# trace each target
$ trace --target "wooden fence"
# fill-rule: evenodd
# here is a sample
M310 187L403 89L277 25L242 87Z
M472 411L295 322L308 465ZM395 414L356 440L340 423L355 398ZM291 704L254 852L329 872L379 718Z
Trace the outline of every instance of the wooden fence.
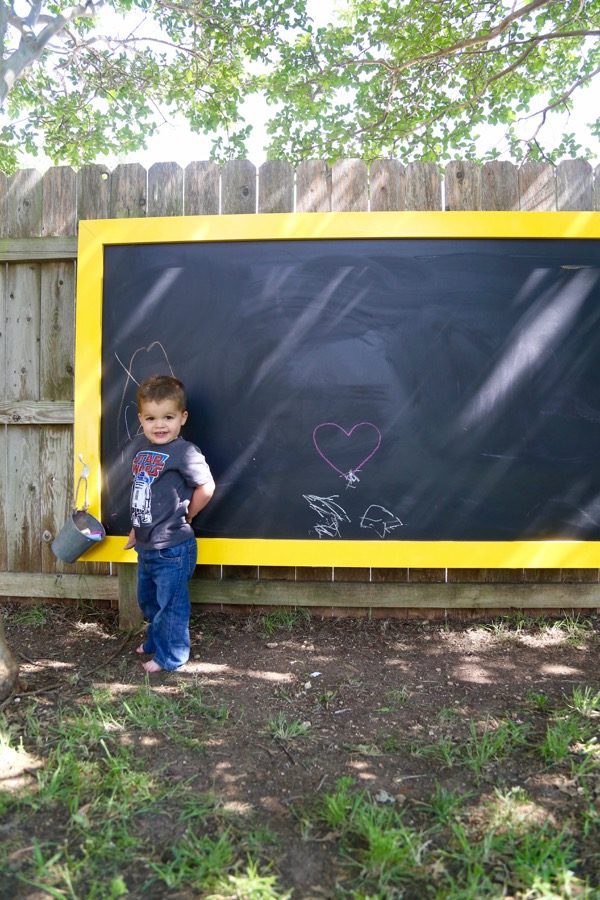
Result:
M82 563L63 565L53 558L49 544L65 520L72 502L73 353L77 222L82 219L211 214L388 210L600 210L600 170L581 160L567 160L556 166L530 162L519 168L505 161L479 165L459 161L448 164L443 172L434 163L401 164L395 160L375 161L369 168L362 160L348 159L329 166L322 161L307 161L294 168L276 160L257 168L248 161L235 161L220 167L210 162L192 162L184 169L174 163L158 163L146 171L140 164L120 165L112 172L102 166L87 166L76 172L67 167L20 171L8 178L0 174L0 426L0 598L69 598L107 602L121 607L123 621L135 620L132 576L134 566ZM368 569L200 566L192 584L193 600L210 604L310 606L323 612L438 616L449 610L476 611L514 608L565 609L600 607L599 570L510 570Z

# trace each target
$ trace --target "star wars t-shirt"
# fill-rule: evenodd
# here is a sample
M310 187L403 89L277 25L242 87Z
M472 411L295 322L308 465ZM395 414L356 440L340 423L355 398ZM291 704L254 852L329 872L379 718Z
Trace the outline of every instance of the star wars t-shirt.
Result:
M186 521L187 510L194 488L210 481L212 477L204 456L198 447L180 437L167 444L154 444L141 434L132 443L130 450L133 479L130 501L131 522L135 530L136 544L142 548L164 549L181 543L194 535L193 529Z

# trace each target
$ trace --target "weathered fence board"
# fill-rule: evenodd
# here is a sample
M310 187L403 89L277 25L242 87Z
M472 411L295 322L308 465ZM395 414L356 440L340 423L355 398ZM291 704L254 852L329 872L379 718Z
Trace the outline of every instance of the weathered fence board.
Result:
M28 169L19 171L9 178L7 196L7 209L6 213L8 225L7 236L15 237L22 237L41 236L42 194L42 175L34 170Z
M27 400L23 401L5 401L0 401L0 423L4 425L35 425L72 424L74 420L74 405L72 401Z
M294 169L288 162L275 160L265 162L260 168L258 186L258 213L279 213L292 212L294 208Z
M397 160L377 160L372 163L369 171L370 211L392 211L406 209L406 174L404 166Z
M406 210L438 210L442 208L442 182L440 170L434 163L410 163L406 170Z
M147 208L147 179L146 170L139 164L124 164L117 167L112 174L110 184L110 197L109 218L119 218L145 217Z
M148 170L148 197L147 216L174 216L183 214L183 169L176 163L157 163Z
M192 162L186 167L184 175L184 211L186 215L215 215L219 213L220 179L218 166L213 162L207 161L205 162Z
M591 165L586 160L565 160L558 165L556 173L557 181L557 209L562 210L569 210L573 211L584 210L589 210L593 208L593 177Z
M221 180L221 214L251 214L256 212L257 187L256 180L256 167L247 160L231 161L223 169Z
M3 539L0 543L0 570L6 570L8 567L8 541L6 540L7 532L8 499L7 492L7 470L8 448L8 428L4 425L0 424L0 496L2 500L0 503L0 527L2 530Z
M70 513L73 503L72 453L73 448L72 429L64 426L44 429L41 433L39 482L40 488L40 515L42 568L42 572L67 571L74 571L73 566L68 566L56 559L51 550L51 540L58 534Z
M494 161L484 164L481 174L481 209L490 211L501 210L519 210L518 178L517 169L510 162Z
M72 312L73 298L75 291L75 269L73 263L52 263L42 266L40 287L41 293L40 340L40 395L48 400L64 401L73 399L74 317Z
M556 196L556 181L554 167L549 164L533 161L527 161L518 171L518 185L520 200L520 209L526 211L552 211L556 210L557 201Z
M86 573L76 574L68 574L56 573L52 574L11 572L0 572L0 596L9 597L70 599L86 601L103 600L116 601L118 597L118 581L116 577L92 575Z
M331 178L331 206L333 211L366 211L368 207L368 170L364 161L357 159L349 159L336 161L332 167Z
M108 217L110 208L110 197L111 177L109 171L106 167L98 165L86 165L81 168L77 174L77 219L99 219Z
M69 167L56 167L48 170L43 176L42 217L42 235L75 235L77 230L77 179L74 170Z
M600 170L581 160L567 160L556 166L531 161L519 167L505 162L451 162L443 171L433 163L412 163L405 168L398 160L376 160L368 168L362 160L348 159L329 166L322 160L305 161L295 168L281 161L268 161L258 169L246 159L219 166L211 161L192 162L183 170L175 163L157 163L147 172L140 164L118 166L112 173L102 165L85 166L75 174L68 166L50 169L43 175L27 169L8 178L0 176L0 488L3 500L0 521L6 538L0 545L0 596L79 597L117 600L119 578L107 577L108 564L59 564L51 553L50 542L63 523L72 505L73 338L77 220L90 218L251 213L354 211L507 209L536 210L600 210ZM212 566L199 568L192 586L198 602L248 604L292 603L316 607L481 608L582 608L598 606L598 570L522 570L356 569ZM129 567L121 579L123 592L132 571Z
M455 161L448 164L445 171L445 206L446 210L460 211L481 209L482 195L482 175L480 166L472 162Z
M591 584L495 584L492 589L486 584L446 584L358 583L338 582L320 583L312 578L310 582L268 581L242 581L210 583L195 579L190 582L190 596L193 602L229 605L273 605L311 607L381 608L442 609L508 609L539 608L560 610L598 608L598 586Z
M331 173L326 163L320 160L311 160L300 163L296 170L296 212L329 212L331 208Z
M77 253L77 237L54 237L6 238L0 239L0 262L29 262L49 260L59 260L76 259Z

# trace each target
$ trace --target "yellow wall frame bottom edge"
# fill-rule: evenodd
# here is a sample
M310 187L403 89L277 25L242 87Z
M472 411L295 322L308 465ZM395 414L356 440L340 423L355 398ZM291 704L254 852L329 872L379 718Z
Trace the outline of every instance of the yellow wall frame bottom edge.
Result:
M562 541L517 541L513 542L475 541L408 541L404 542L348 541L337 543L333 541L293 540L229 539L205 538L198 541L198 563L211 565L292 566L326 567L379 568L600 568L600 542ZM137 558L134 550L123 550L126 539L122 537L109 537L84 555L83 560L135 563Z

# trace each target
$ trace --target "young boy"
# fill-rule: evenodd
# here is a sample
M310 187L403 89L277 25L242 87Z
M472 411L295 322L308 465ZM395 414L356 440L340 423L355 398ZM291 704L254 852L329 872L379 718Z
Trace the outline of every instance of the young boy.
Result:
M188 661L190 648L189 633L190 603L188 585L196 564L197 548L191 521L211 499L215 486L208 464L198 447L179 436L187 417L185 387L173 376L157 375L142 381L137 392L138 415L143 433L133 440L128 456L132 465L133 483L130 503L132 527L125 548L135 547L138 557L138 601L148 625L145 641L136 649L139 654L151 654L153 658L142 665L147 673L177 669Z

